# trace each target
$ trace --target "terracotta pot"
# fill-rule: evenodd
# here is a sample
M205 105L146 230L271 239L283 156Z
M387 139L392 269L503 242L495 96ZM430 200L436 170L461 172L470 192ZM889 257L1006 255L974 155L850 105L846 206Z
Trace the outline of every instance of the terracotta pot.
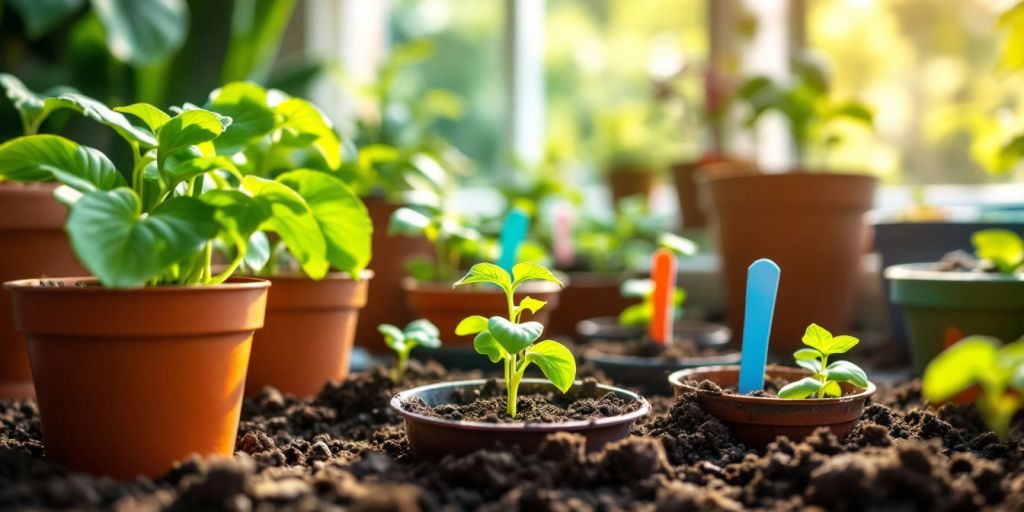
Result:
M625 275L610 275L588 272L570 272L568 281L562 290L557 315L552 316L548 330L549 334L557 336L575 336L578 323L597 316L616 316L630 305L637 303L640 299L623 297L620 290Z
M547 435L557 432L572 432L585 436L587 451L595 451L607 444L627 437L634 422L650 413L650 405L641 395L598 383L595 395L584 395L583 385L578 382L566 393L579 398L596 398L610 392L629 401L640 402L640 408L627 414L612 417L557 423L491 423L455 420L427 416L404 410L402 403L416 397L431 406L452 402L455 394L470 393L483 387L486 381L481 379L434 384L400 392L390 402L391 408L404 419L406 432L413 455L420 458L438 458L448 455L465 455L481 449L492 448L496 446L517 447L525 453L536 452ZM539 379L523 379L520 388L520 395L547 392L560 393L550 382Z
M266 386L273 386L282 392L300 396L316 395L327 382L344 380L348 374L355 332L361 308L366 305L368 287L374 274L368 270L358 282L346 273L331 273L322 281L314 281L302 275L270 277L272 285L268 295L265 325L254 337L245 389L247 396L255 396Z
M801 440L820 427L827 427L841 440L847 436L863 412L866 402L875 392L875 385L869 382L867 389L862 390L847 383L841 384L845 396L825 399L786 399L725 394L701 389L696 384L707 379L724 388L734 386L738 383L739 366L714 366L677 371L669 377L677 397L689 393L694 393L703 410L714 416L730 429L735 438L749 447L761 449L780 436L785 436L795 441ZM808 372L802 369L768 365L766 372L767 376L792 382L807 376Z
M877 179L859 175L793 173L773 175L735 176L712 179L706 182L714 207L713 222L717 236L723 283L727 293L727 313L734 332L742 332L748 266L759 258L772 258L780 267L782 272L772 328L771 346L774 352L787 354L801 346L801 337L807 325L814 322L834 332L848 331L852 323L862 260L871 234L863 218L872 205Z
M654 186L654 172L648 169L639 169L621 168L611 170L607 175L609 186L611 190L612 206L616 205L620 200L630 196L641 195L648 200L652 194Z
M0 283L20 279L89 274L75 258L63 228L67 214L67 209L53 198L54 184L23 185L12 183L0 183ZM29 361L24 337L13 329L12 307L9 294L0 293L0 399L29 397L34 395Z
M942 272L931 270L937 263L918 263L892 266L883 272L889 284L889 298L901 309L908 334L915 375L922 375L927 364L944 349L945 342L955 331L961 338L964 334L993 336L1007 342L1015 341L1024 335L1024 279L1019 275L1009 275L967 272Z
M700 197L698 185L705 175L709 178L726 173L732 175L757 174L757 169L752 163L720 155L710 154L696 161L678 163L672 166L672 171L678 200L680 219L680 225L685 229L697 229L704 228L707 224L706 201Z
M504 292L494 286L462 287L453 289L451 283L420 282L408 277L403 283L409 306L414 312L416 317L429 319L440 331L444 345L441 350L463 346L472 346L474 336L456 336L454 332L457 325L463 318L473 315L507 317L508 311ZM515 296L517 304L525 295L548 303L534 315L527 311L522 314L521 321L538 321L546 326L553 312L559 305L560 287L554 283L536 281L526 283L519 287Z
M106 289L85 278L54 279L54 286L40 286L37 279L8 282L5 287L13 296L15 327L26 335L39 407L46 456L75 469L129 480L139 475L156 477L170 469L173 463L192 454L229 456L233 453L253 332L263 325L268 281L238 278L217 286L172 286L132 289Z
M358 345L377 353L390 353L377 329L378 324L387 323L402 326L414 319L412 313L408 308L401 282L407 275L404 262L409 258L416 255L432 257L433 251L431 244L425 238L400 235L392 236L388 234L388 227L392 213L402 206L379 199L368 198L364 200L372 220L374 229L372 239L373 257L368 267L376 273L369 285L367 305L360 313L360 321L356 328L355 338Z

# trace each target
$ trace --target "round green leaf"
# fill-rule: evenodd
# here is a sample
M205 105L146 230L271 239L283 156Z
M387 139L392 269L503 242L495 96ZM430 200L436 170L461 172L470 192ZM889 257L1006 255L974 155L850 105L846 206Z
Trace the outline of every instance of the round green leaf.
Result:
M832 339L832 334L825 329L814 323L808 326L802 339L804 344L825 354L830 354L829 350Z
M489 332L485 331L479 333L474 340L474 348L476 352L487 356L492 363L497 363L507 356L508 354Z
M409 323L404 330L405 335L408 340L414 340L415 344L424 346L430 348L436 348L441 345L439 329L431 322L425 319L418 319Z
M1024 239L1019 235L1011 231L1003 229L987 229L976 232L972 235L972 241L978 257L989 260L996 264L1001 272L1008 273L1013 273L1017 267L1024 261Z
M798 381L788 384L778 391L779 398L790 399L802 399L818 392L821 386L820 381L811 377L806 377Z
M378 331L384 336L385 344L390 348L396 351L403 351L405 348L405 336L401 329L393 325L387 324L382 324L378 326Z
M808 348L802 348L794 352L794 358L798 361L811 361L819 359L821 355L817 350Z
M543 325L537 322L527 322L519 324L515 324L505 318L497 316L493 316L488 319L488 331L495 339L508 353L513 354L519 353L539 338L543 331Z
M126 185L124 179L105 155L98 150L77 144L62 137L51 135L33 135L13 139L0 146L0 177L7 180L23 182L31 182L56 180L80 191L109 190Z
M93 7L105 30L107 47L117 59L138 66L152 64L168 57L182 45L188 32L189 19L187 6L184 0L92 0Z
M839 383L835 381L830 381L825 384L823 392L826 396L833 397L840 397L842 394L842 389Z
M500 287L508 293L512 291L512 285L509 273L499 266L487 262L474 264L465 276L453 284L453 288L464 285L476 283L489 283Z
M183 160L165 171L166 189L172 189L180 183L184 182L207 173L221 170L226 171L240 180L243 178L240 172L230 159L222 156L202 156Z
M576 373L576 362L571 352L564 346L554 340L545 340L532 346L527 350L526 357L527 362L536 364L547 378L559 389L564 393L573 385Z
M467 317L460 321L455 330L455 334L459 336L464 336L478 333L484 331L488 328L488 319L482 316L474 315L473 316Z
M847 361L837 361L828 365L826 372L827 379L831 381L840 382L849 382L861 388L866 388L868 385L868 380L865 372L855 364Z
M796 362L797 365L811 372L816 376L821 370L821 366L819 361L815 360L803 360L797 359Z
M971 336L960 341L946 349L933 359L926 369L922 378L922 394L928 402L938 403L948 400L964 390L979 382L982 376L997 366L1000 342L993 338L981 336Z

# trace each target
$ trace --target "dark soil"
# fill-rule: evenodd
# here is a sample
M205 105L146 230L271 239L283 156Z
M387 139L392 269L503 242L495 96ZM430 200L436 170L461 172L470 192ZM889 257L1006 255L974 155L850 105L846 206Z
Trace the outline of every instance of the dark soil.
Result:
M639 510L646 511L735 510L1024 510L1024 441L1019 434L1009 443L1000 443L969 407L948 405L934 410L923 407L917 382L878 394L848 439L838 440L823 428L802 443L780 438L761 453L737 443L722 424L702 411L692 397L651 399L654 413L634 427L634 436L587 455L580 435L554 433L537 454L494 449L432 462L411 459L401 423L386 406L396 390L383 370L356 374L341 385L329 385L313 400L299 401L268 389L257 400L246 400L235 457L209 461L187 460L159 480L140 479L122 483L72 472L44 458L37 410L33 402L0 402L0 509L209 510L490 510ZM442 368L412 363L406 386L448 379Z
M515 418L511 418L506 414L508 402L503 386L496 380L491 378L478 393L459 398L457 402L430 407L417 398L403 403L404 409L423 415L447 419L491 423L527 422L534 423L556 423L595 419L623 415L639 409L641 403L627 401L611 393L595 398L567 398L563 395L553 393L541 394L520 394L516 402L517 414ZM596 384L594 379L584 380L584 386Z
M600 354L658 359L668 361L676 361L699 357L706 357L720 355L723 350L712 348L700 348L693 339L676 339L673 343L665 345L657 344L645 338L637 340L623 341L615 341L595 340L586 345L586 352L594 352Z
M758 397L777 398L779 390L790 382L787 380L766 375L763 390L746 393L746 396ZM716 383L706 379L697 382L689 381L687 382L700 390L715 394L739 395L738 386L730 386L723 388Z

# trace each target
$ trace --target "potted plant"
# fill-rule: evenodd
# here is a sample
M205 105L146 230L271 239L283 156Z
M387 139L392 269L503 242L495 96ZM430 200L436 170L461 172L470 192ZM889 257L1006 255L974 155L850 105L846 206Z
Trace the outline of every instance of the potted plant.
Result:
M599 167L604 174L611 192L611 204L615 205L625 197L640 196L647 202L653 191L656 178L665 172L668 160L673 156L675 138L666 116L658 109L646 102L634 102L621 104L599 112L595 120L593 148Z
M391 324L382 324L377 328L384 338L386 345L396 353L396 363L391 372L392 381L397 384L403 381L409 356L412 350L417 347L437 348L441 346L440 331L430 321L423 319L411 321L403 330Z
M248 190L278 197L270 218L256 227L246 242L250 250L240 264L245 273L267 278L273 285L269 293L265 326L254 338L245 394L252 396L268 385L299 396L316 394L325 383L346 378L360 308L367 304L367 286L373 272L364 270L370 260L372 224L364 204L335 173L341 162L341 143L328 120L315 106L305 100L247 82L232 82L212 92L205 108L239 120L212 142L219 158L229 157L243 177L242 183ZM226 247L229 257L237 252L233 243ZM228 203L231 198L217 198Z
M553 340L538 341L545 326L535 321L522 321L526 312L537 313L546 303L528 295L516 300L516 290L533 280L560 286L561 282L545 267L531 263L518 263L511 273L493 264L479 263L452 286L498 286L505 304L504 312L489 317L474 315L465 318L457 325L456 334L474 336L473 349L495 363L501 362L504 370L501 389L492 381L479 380L450 382L420 387L400 393L391 400L391 407L404 419L412 453L418 457L439 457L451 454L465 454L495 445L516 446L525 451L535 451L548 434L561 431L576 432L586 437L588 450L595 450L607 443L627 436L634 421L648 413L651 407L643 397L623 390L599 384L575 382L576 364L571 352L564 346ZM541 370L547 380L523 378L532 364ZM586 400L589 406L573 408L572 404Z
M1018 234L1008 230L991 229L976 232L971 239L976 251L976 258L952 257L941 262L896 265L885 269L884 274L889 284L889 299L900 308L907 331L915 374L920 375L931 360L943 350L943 341L957 333L973 333L1012 341L1024 334L1024 242Z
M251 233L273 218L273 212L292 205L265 187L250 187L255 177L242 178L230 160L214 155L210 143L223 134L231 119L191 105L168 114L148 104L135 104L113 110L87 97L62 95L51 103L67 103L109 126L125 141L132 157L132 167L120 170L101 152L55 135L28 135L0 144L0 178L20 182L57 181L63 184L55 195L70 208L65 228L77 257L95 277L15 280L4 285L12 297L15 327L26 336L47 455L73 468L128 479L138 475L157 476L191 453L229 455L233 453L253 332L262 326L269 282L230 276L246 256ZM221 273L214 270L211 254L217 242L236 246L235 257Z
M773 393L769 390L739 395L736 388L739 377L739 366L715 366L680 370L668 377L678 395L693 393L703 409L726 425L737 439L748 446L761 449L781 435L794 440L803 439L820 427L827 427L840 439L845 438L863 412L866 402L874 393L876 388L862 369L845 360L831 360L831 356L844 353L859 343L858 339L847 335L835 336L816 324L810 324L802 338L804 346L793 353L798 368L770 365L766 368L765 377L771 386L786 382Z
M848 328L852 320L862 257L867 248L868 232L862 217L872 206L877 179L866 175L812 172L809 156L814 148L826 152L839 141L834 124L842 119L870 127L873 115L867 107L854 101L837 101L830 92L828 76L822 63L808 56L792 59L793 77L787 83L760 76L748 80L737 94L751 110L751 124L767 111L776 111L787 120L796 157L796 166L791 173L713 177L706 182L713 210L729 317L734 331L739 331L744 313L744 280L747 266L759 257L771 258L784 268L801 269L780 291L774 324L772 346L779 350L793 350L803 328L803 318L810 315L835 328Z
M739 353L725 349L731 340L731 333L727 327L711 323L679 319L686 291L676 287L673 299L677 312L674 316L672 340L665 344L655 343L648 338L648 328L653 318L653 282L649 279L629 279L622 284L622 296L640 299L640 303L628 306L616 317L596 317L581 322L577 329L579 336L588 341L583 349L583 356L616 383L640 387L647 394L660 394L667 391L665 384L668 374L682 368L735 364L739 362Z

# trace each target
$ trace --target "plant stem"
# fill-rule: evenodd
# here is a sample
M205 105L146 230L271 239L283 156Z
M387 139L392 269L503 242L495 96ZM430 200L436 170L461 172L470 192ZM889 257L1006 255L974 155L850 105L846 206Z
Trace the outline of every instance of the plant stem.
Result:
M513 419L516 415L517 395L519 381L516 377L517 355L513 353L507 361L506 359L506 372L509 374L506 382L507 394L507 412Z
M397 361L393 377L393 381L396 383L401 382L404 377L404 374L406 370L409 353L408 351L399 351L397 354Z
M828 355L822 355L821 363L820 380L821 384L819 388L817 398L825 398L825 389L828 379L826 373Z

